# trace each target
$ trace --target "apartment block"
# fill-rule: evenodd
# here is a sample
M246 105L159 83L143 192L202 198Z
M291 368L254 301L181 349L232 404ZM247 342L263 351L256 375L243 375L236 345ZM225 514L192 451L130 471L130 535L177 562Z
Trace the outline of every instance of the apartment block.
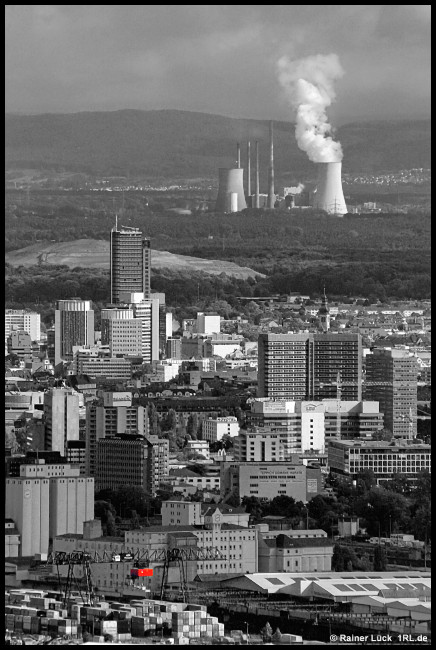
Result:
M362 343L360 334L333 334L326 332L321 334L308 333L298 334L260 334L258 342L258 353L259 373L258 396L289 400L319 400L338 397L338 374L340 372L342 399L361 401L362 397Z

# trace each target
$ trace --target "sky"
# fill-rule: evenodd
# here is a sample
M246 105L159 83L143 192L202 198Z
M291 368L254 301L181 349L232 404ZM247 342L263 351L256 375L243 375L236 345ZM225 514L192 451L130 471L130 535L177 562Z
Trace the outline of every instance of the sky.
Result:
M292 120L293 112L277 78L277 62L283 55L292 60L310 56L337 54L345 74L336 83L336 101L328 110L332 123L338 125L359 120L419 118L430 115L430 5L69 5L6 5L5 111L28 114L129 109L174 109L203 112L242 118Z

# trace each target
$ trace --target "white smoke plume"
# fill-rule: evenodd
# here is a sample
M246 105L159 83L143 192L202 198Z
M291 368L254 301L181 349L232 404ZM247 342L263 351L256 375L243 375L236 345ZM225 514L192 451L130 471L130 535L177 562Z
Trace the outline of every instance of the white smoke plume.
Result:
M328 122L326 110L336 98L334 87L334 82L343 76L344 72L336 53L327 55L315 55L292 62L287 56L281 57L277 63L277 72L279 81L296 113L296 137L299 148L307 153L310 160L314 162L340 162L343 156L341 144L333 140L331 136L332 127Z
M284 188L284 193L285 197L288 194L294 195L299 194L302 192L305 187L305 185L300 182L297 186L288 187Z

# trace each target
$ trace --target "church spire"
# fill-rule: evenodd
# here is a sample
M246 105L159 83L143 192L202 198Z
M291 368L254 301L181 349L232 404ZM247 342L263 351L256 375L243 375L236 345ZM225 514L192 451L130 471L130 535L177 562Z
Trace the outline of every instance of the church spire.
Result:
M318 312L318 316L320 321L322 330L326 332L330 329L330 316L327 298L325 291L325 285L324 287L324 293L321 306Z

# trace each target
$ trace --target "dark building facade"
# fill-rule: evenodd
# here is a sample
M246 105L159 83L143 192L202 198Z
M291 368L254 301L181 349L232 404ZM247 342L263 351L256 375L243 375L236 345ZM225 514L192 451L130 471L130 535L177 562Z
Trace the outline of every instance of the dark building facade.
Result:
M259 371L258 396L287 400L318 400L336 398L338 394L338 373L340 373L341 385L341 400L346 401L362 401L362 342L360 334L303 333L305 334L260 334L258 344Z
M150 299L150 277L151 257L150 240L144 237L138 229L122 227L119 231L116 226L110 233L110 266L111 288L111 301L114 305L120 302L120 293L125 292L132 292L144 293L144 299Z

